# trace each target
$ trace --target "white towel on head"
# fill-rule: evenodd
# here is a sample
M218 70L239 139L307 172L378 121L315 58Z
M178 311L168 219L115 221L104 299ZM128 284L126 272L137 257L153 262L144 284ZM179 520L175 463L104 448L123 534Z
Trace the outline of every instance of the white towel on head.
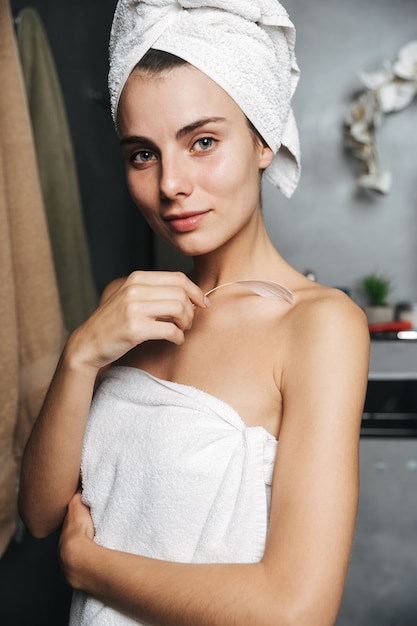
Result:
M295 191L300 175L300 148L297 128L290 103L300 76L294 53L295 29L282 5L276 0L119 0L113 22L109 45L110 56L109 87L113 119L116 119L119 97L131 71L149 49L154 48L179 56L205 73L224 89L236 102L275 154L275 158L265 173L265 177L288 197Z
M233 408L219 399L196 388L159 379L135 368L116 366L107 371L94 399L87 426L82 459L83 499L90 507L96 531L96 542L107 547L159 559L190 563L237 562L255 562L260 560L264 552L269 516L269 501L274 463L278 444L273 436L260 427L247 427ZM76 591L73 602L71 624L75 626L115 626L137 623L84 594Z

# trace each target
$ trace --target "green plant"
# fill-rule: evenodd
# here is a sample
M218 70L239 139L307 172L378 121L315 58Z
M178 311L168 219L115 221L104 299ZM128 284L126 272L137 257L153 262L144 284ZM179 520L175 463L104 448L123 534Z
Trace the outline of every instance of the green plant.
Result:
M362 290L366 297L369 304L375 306L381 306L385 305L389 293L391 289L391 280L375 273L373 273L364 277L361 282Z

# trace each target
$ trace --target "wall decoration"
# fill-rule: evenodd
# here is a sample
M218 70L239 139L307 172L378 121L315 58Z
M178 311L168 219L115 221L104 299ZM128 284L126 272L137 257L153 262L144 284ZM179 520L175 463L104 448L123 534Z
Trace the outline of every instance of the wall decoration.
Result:
M355 98L345 119L345 146L361 164L361 172L357 179L357 183L359 187L386 194L390 191L392 183L392 175L390 171L384 171L380 169L377 152L375 135L383 120L385 115L405 109L412 103L417 94L417 41L411 41L400 49L397 60L393 63L385 61L381 70L369 73L359 70L358 75L364 87Z

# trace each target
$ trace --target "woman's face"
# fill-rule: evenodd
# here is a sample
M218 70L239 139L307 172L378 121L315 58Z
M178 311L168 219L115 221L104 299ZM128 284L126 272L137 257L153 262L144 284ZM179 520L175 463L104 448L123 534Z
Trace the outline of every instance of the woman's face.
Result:
M272 151L255 138L243 113L226 92L204 74L192 66L184 65L159 75L150 75L134 70L125 86L119 103L118 128L126 165L127 180L131 195L154 231L184 254L195 256L210 252L248 231L259 216L260 169L266 169L273 157Z

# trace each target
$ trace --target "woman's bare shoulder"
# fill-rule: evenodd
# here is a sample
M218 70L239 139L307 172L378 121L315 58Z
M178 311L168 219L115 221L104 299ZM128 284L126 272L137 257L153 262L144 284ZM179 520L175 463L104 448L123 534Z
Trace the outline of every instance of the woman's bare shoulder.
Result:
M354 301L354 300L339 289L328 287L316 283L294 291L295 298L293 307L288 317L289 325L294 327L297 332L310 332L315 329L323 331L327 328L333 331L346 329L346 327L368 331L365 313Z
M354 354L365 363L369 355L369 333L367 321L364 311L347 295L339 289L331 288L314 283L303 287L294 291L294 302L285 318L285 330L281 334L285 339L285 348L284 360L288 366L291 362L297 368L310 357L317 363L329 355Z

